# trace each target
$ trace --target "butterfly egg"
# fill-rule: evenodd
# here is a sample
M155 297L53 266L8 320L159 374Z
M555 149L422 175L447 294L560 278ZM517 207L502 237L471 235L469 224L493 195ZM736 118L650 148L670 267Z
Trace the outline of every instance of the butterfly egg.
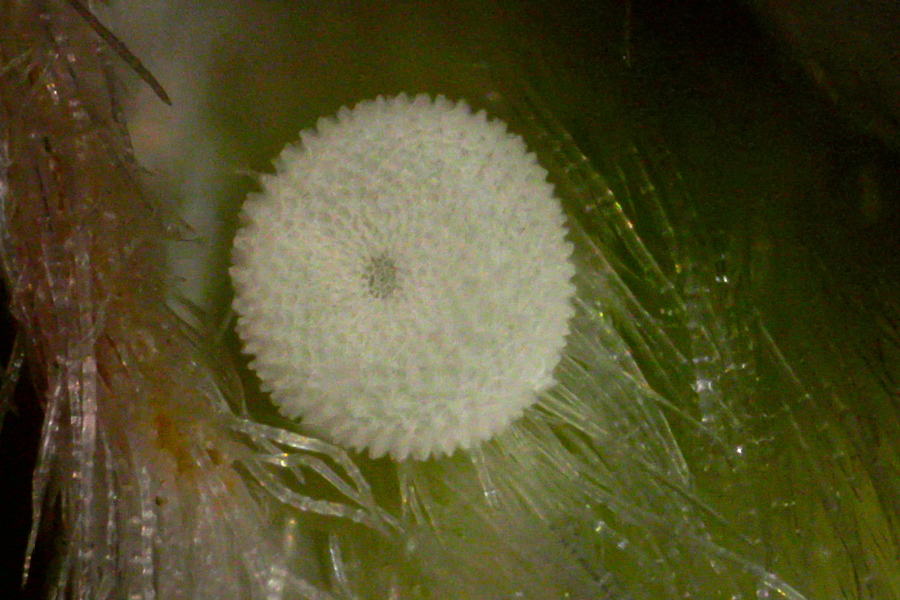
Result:
M285 148L275 163L276 173L261 176L262 192L250 195L242 211L242 226L234 239L232 268L238 333L263 386L286 417L297 418L336 443L379 457L389 453L396 460L451 454L489 439L504 429L554 383L553 373L560 360L573 314L574 272L563 212L544 171L519 136L508 132L505 124L443 97L403 96L362 102L352 109L342 108L335 119L319 119L316 131L302 132L301 141Z

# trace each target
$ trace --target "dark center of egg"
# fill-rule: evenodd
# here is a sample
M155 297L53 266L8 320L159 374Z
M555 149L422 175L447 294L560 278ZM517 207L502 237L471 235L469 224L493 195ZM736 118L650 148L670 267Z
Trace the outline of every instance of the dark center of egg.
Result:
M384 254L382 254L371 258L363 270L363 280L368 294L374 298L379 299L387 299L396 291L399 286L397 266L393 260Z

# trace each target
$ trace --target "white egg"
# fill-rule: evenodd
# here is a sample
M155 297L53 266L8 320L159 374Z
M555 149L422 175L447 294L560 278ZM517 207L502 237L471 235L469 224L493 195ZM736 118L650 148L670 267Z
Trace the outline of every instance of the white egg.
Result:
M262 193L251 195L242 211L243 226L235 237L231 274L236 292L237 330L264 386L285 416L298 417L330 440L378 456L427 458L474 446L497 435L552 386L573 315L574 273L564 216L544 170L519 136L509 133L505 124L441 96L399 97L362 102L352 109L342 109L335 120L321 118L315 131L307 131L275 161L276 174L261 177Z

